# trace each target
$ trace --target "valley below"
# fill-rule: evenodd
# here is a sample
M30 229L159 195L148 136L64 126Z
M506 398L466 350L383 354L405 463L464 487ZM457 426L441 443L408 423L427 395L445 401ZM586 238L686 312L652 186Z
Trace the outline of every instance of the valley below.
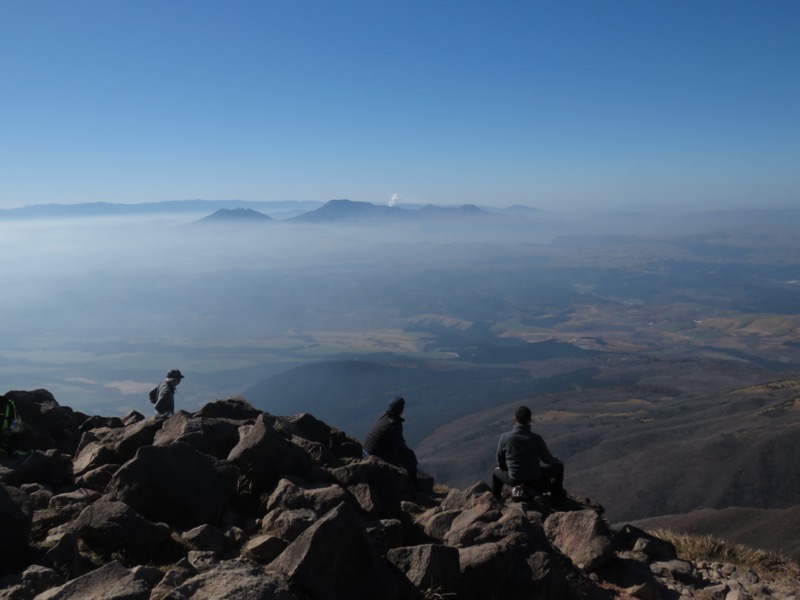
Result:
M567 491L602 503L613 523L737 507L759 512L800 534L789 516L800 501L800 245L796 237L797 213L788 215L696 220L682 229L635 217L565 226L537 215L515 219L513 226L475 223L466 225L270 224L264 229L224 230L184 228L144 249L131 251L130 231L104 241L105 255L83 255L59 237L60 255L50 255L41 245L21 255L40 269L13 269L7 274L11 292L0 301L8 323L0 373L8 389L49 389L60 403L93 415L151 411L145 396L168 368L180 368L187 376L179 391L176 407L191 411L214 399L240 397L275 416L308 413L362 440L371 424L395 395L407 398L405 437L416 450L421 468L446 485L465 487L490 478L498 436L511 427L514 408L525 403L534 411L534 427L566 465ZM33 271L45 290L32 294ZM698 528L710 518L691 521Z

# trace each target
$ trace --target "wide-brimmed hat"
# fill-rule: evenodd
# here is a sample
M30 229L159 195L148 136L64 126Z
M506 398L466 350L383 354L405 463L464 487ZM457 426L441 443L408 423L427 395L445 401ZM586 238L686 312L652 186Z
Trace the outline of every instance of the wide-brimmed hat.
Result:
M178 369L172 369L168 371L167 375L167 379L180 379L184 378L184 377Z

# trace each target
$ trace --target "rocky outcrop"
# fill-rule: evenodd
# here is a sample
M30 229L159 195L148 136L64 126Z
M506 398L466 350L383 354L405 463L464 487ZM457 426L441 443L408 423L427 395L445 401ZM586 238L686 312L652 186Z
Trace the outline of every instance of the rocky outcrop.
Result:
M362 459L358 441L307 414L282 418L256 410L241 399L211 402L195 413L180 412L163 421L132 412L121 419L84 415L60 406L47 391L12 392L25 420L20 443L33 450L30 454L0 458L0 520L4 528L0 549L0 600L90 598L123 599L221 599L335 600L444 598L475 599L577 599L623 597L647 598L698 597L769 597L773 589L761 582L737 580L720 568L681 561L671 545L629 525L613 530L604 519L602 507L575 497L555 511L546 496L522 502L498 501L483 481L465 489L447 489L422 473L415 488L403 470L373 457Z

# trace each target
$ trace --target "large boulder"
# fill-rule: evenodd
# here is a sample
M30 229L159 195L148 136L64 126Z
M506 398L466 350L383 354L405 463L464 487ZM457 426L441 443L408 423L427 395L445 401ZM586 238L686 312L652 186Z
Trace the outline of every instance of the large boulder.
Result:
M536 587L531 566L528 562L529 552L527 537L519 532L496 542L490 542L458 549L460 561L461 576L457 582L457 597L461 600L483 600L487 598L500 598L511 600L534 598L550 598L535 595Z
M102 500L94 503L85 508L71 526L71 530L75 532L80 539L94 546L117 547L131 545L145 545L156 544L170 537L171 529L166 523L154 523L147 519L123 502Z
M79 419L71 408L60 406L51 393L43 389L32 391L9 391L4 395L14 401L21 420L23 424L23 430L20 434L20 444L24 449L43 450L56 449L61 452L69 455L73 455L80 439Z
M26 554L28 535L31 528L33 511L32 503L28 495L17 488L0 484L0 521L2 529L2 543L0 543L0 574L8 567L14 565Z
M107 445L99 441L90 433L85 433L81 441L80 447L74 459L72 468L73 474L76 478L81 476L91 471L110 464L121 464L119 455L111 448Z
M155 446L164 446L179 441L190 445L202 452L220 459L226 459L231 449L238 443L238 429L236 425L228 421L195 417L180 411L164 422L162 428L156 432L153 442Z
M276 423L276 428L288 430L293 435L303 438L309 441L319 443L327 448L331 448L331 428L326 424L307 413L303 413L289 417L280 418Z
M121 429L106 430L101 441L115 451L119 458L120 462L126 462L134 457L139 448L152 444L156 434L164 424L163 420L152 418L137 420Z
M237 469L231 465L207 455L184 443L177 443L162 447L148 446L142 447L133 459L118 470L105 490L109 498L124 502L152 521L164 521L176 526L194 526L218 521L235 492L238 478Z
M364 490L359 488L359 484L366 484L369 488L370 514L374 517L391 517L399 512L401 499L415 497L416 491L405 470L373 456L353 462L344 466L330 470L331 476L341 485L352 492L357 497L364 497Z
M593 571L604 565L613 556L613 549L610 529L597 510L588 509L579 511L553 513L545 521L544 528L548 537L556 548L569 557L578 568L588 571Z
M26 600L34 597L40 593L64 583L64 578L54 570L40 565L31 565L21 573L10 575L0 580L0 600Z
M262 520L261 525L262 530L266 533L273 534L278 537L287 541L292 541L317 521L318 516L317 513L310 509L306 508L301 509L279 510L270 511Z
M56 449L50 449L43 452L38 450L24 456L17 456L0 459L0 482L15 486L34 483L41 484L52 489L57 489L71 483L73 479L71 457Z
M302 485L289 479L284 478L280 480L277 486L268 499L266 505L266 510L270 512L277 510L281 511L306 508L313 510L317 515L322 515L328 512L343 502L349 500L346 491L337 484Z
M401 547L390 549L387 557L419 590L429 590L447 594L455 591L455 584L460 574L459 552L456 548L435 544L424 544L422 545Z
M284 574L315 600L348 600L358 598L380 598L384 600L397 600L414 596L415 592L406 578L389 568L389 564L378 556L368 535L355 510L348 504L342 503L323 517L298 537L268 566L269 570Z
M232 420L235 421L247 421L254 422L257 417L264 412L255 408L245 400L240 398L232 398L224 400L217 400L206 404L193 414L197 417Z
M166 600L217 600L221 599L232 600L251 600L260 598L274 600L307 600L306 595L294 593L285 576L276 572L265 571L263 567L256 562L240 558L221 562L213 568L192 577L177 586L169 593L160 597Z
M289 475L304 475L312 468L313 462L307 453L289 441L273 427L274 419L264 414L260 414L253 425L241 434L238 444L233 448L228 456L228 460L237 466L252 485L254 492L261 493L271 488L282 477Z
M71 580L61 586L50 589L36 596L34 600L83 600L87 599L108 600L149 600L150 596L151 586L148 581L125 567L117 561L112 561L86 574Z

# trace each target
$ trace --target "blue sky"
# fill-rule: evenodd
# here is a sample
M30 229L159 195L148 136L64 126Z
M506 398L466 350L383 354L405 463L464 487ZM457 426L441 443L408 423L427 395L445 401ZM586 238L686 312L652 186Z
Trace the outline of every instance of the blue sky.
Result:
M633 207L727 207L796 205L800 194L800 3L790 0L764 2L731 0L440 1L340 0L209 1L199 0L1 0L0 11L0 208L42 203L109 202L137 203L194 198L261 200L325 200L336 198L385 203L396 193L401 201L443 204L528 205L542 208Z

